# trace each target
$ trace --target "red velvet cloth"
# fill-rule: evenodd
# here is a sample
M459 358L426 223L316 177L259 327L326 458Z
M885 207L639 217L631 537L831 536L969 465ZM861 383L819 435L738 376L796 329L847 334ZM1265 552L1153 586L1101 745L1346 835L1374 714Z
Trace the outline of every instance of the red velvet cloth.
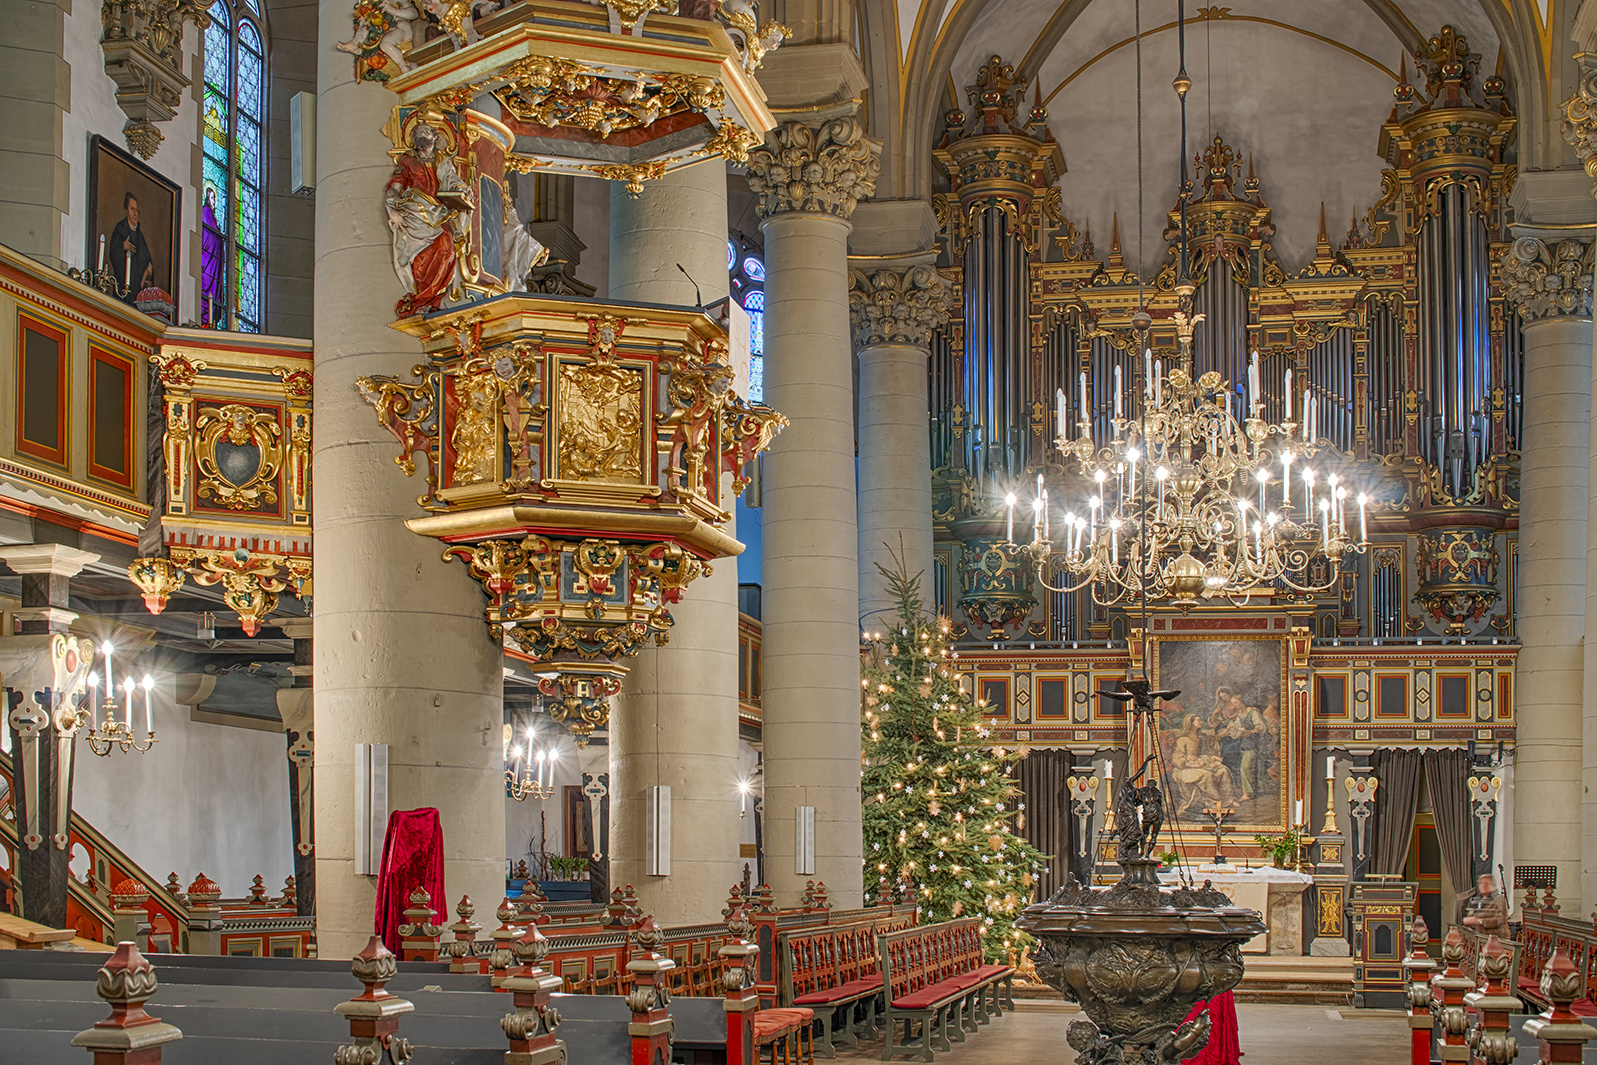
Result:
M1228 991L1210 1000L1198 1002L1189 1014L1187 1021L1206 1008L1210 1015L1211 1025L1208 1043L1198 1055L1188 1060L1190 1065L1240 1065L1241 1053L1238 1038L1238 1022L1232 993Z
M443 841L438 811L434 808L391 812L385 835L375 912L374 931L397 956L401 951L401 938L396 928L404 922L403 912L409 905L409 896L418 884L430 892L432 909L442 912L445 908Z

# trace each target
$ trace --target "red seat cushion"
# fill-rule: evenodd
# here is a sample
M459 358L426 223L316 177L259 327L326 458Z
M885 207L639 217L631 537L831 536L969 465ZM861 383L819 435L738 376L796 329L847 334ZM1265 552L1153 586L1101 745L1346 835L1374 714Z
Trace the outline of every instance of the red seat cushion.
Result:
M1590 998L1586 998L1572 1003L1570 1007L1572 1013L1584 1017L1597 1017L1597 1004L1594 1004Z
M914 1009L929 1008L945 1000L963 993L965 989L961 987L953 980L947 980L929 986L923 990L896 1000L891 1004L897 1008Z
M817 1005L827 1005L857 998L880 991L882 984L880 975L850 981L837 987L809 993L794 999L794 1006Z
M762 1015L755 1018L752 1028L755 1039L759 1041L791 1031L793 1027L791 1023L776 1019L766 1019Z

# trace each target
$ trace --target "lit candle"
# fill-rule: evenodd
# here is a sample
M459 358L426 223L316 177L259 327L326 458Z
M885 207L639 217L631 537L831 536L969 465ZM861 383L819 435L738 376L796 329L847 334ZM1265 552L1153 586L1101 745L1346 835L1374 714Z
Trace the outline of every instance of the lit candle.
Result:
M546 752L541 750L536 754L537 768L536 779L540 790L544 785L545 772L546 764Z
M1164 499L1164 492L1165 482L1168 476L1169 470L1162 466L1157 468L1155 474L1157 485L1157 507L1162 510Z
M1034 498L1033 505L1034 514L1033 519L1033 545L1042 539L1042 526L1044 507L1044 497L1040 494Z
M1013 527L1014 507L1016 502L1016 498L1013 493L1009 493L1006 497L1007 512L1006 543L1013 543Z
M1290 420L1293 413L1292 394L1293 390L1292 386L1293 372L1289 367L1285 372L1284 377L1284 391L1283 395L1285 407L1285 419Z
M1094 476L1097 487L1097 507L1103 507L1103 488L1106 477L1106 472L1101 469L1096 471Z
M1338 475L1333 472L1327 477L1327 494L1331 501L1332 508L1331 517L1333 524L1338 523L1340 518L1340 509L1337 502L1338 482Z
M1110 524L1111 540L1111 561L1114 565L1118 563L1118 529L1120 525L1119 518L1111 520Z
M1254 526L1256 553L1256 561L1259 566L1263 567L1264 557L1262 542L1263 522L1256 520Z
M1307 442L1310 438L1310 434L1309 413L1310 409L1309 398L1309 390L1306 386L1302 392L1303 439Z
M552 782L553 770L557 760L557 753L554 749L547 750L547 756L545 780L545 788L552 787Z
M112 658L113 646L108 639L102 645L102 649L105 659L105 673L106 695L108 699L113 699L115 690L112 679Z
M1346 529L1345 499L1347 492L1345 487L1340 486L1336 489L1335 502L1337 523L1339 533L1345 535Z
M1322 546L1328 546L1329 540L1329 515L1330 505L1327 499L1320 500L1320 507L1322 518Z
M91 730L98 728L97 714L98 702L98 673L91 670L87 678L87 683L89 690L88 696L91 712Z
M1367 516L1366 511L1367 497L1365 493L1360 493L1358 499L1360 518L1360 542L1367 542Z
M1096 498L1089 498L1089 540L1095 540L1096 536L1096 522L1097 514L1100 504L1100 500Z
M124 679L125 710L125 723L128 730L131 735L133 695L135 683L131 676Z
M101 234L99 238L99 250L98 257L97 272L103 272L106 265L106 261L107 247L105 234Z
M1311 521L1314 505L1314 484L1315 476L1312 468L1305 467L1303 474L1305 483L1306 503L1306 513Z
M1141 456L1138 449L1132 448L1127 451L1128 473L1128 497L1135 498L1136 494L1135 478L1136 474L1136 464Z
M1283 509L1290 504L1290 467L1293 455L1289 452L1283 452L1282 459L1283 481L1282 505ZM1290 391L1286 394L1290 396Z
M1056 389L1056 436L1061 440L1065 439L1066 434L1065 395L1062 389Z
M147 734L153 733L153 721L151 703L151 693L155 683L151 675L145 674L142 680L142 686L144 694L144 704Z
M1259 487L1259 510L1262 515L1265 512L1267 504L1266 499L1266 487L1269 474L1266 468L1261 467L1256 473L1256 477Z
M1048 506L1048 493L1046 487L1042 494L1043 530L1043 537L1045 540L1049 539L1050 523L1050 516Z

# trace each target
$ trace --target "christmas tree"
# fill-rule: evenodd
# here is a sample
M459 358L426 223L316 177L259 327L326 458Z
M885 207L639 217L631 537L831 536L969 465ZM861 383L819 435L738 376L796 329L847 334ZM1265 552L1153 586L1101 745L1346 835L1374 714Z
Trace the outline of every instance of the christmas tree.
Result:
M1002 960L1018 956L1024 937L1012 924L1029 901L1046 857L1015 831L1023 826L1024 806L1011 770L1020 755L993 742L980 708L956 683L948 620L925 615L917 576L908 576L901 562L898 571L882 570L896 605L896 618L862 673L862 783L866 903L912 899L920 905L925 923L970 916L980 919L987 956Z

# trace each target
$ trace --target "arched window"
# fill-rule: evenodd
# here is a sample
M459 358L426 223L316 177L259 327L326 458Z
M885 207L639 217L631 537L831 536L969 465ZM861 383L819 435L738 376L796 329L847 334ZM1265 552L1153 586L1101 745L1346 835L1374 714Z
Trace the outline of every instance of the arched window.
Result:
M733 244L729 241L729 267L732 271L731 284L732 293L749 315L751 360L749 398L757 402L763 402L763 322L765 310L765 295L764 291L765 269L757 251L745 247L740 261Z
M220 0L210 8L211 25L204 33L204 104L202 112L201 271L199 320L208 326L260 333L262 314L264 214L263 210L264 162L263 147L265 68L258 10L253 0Z

